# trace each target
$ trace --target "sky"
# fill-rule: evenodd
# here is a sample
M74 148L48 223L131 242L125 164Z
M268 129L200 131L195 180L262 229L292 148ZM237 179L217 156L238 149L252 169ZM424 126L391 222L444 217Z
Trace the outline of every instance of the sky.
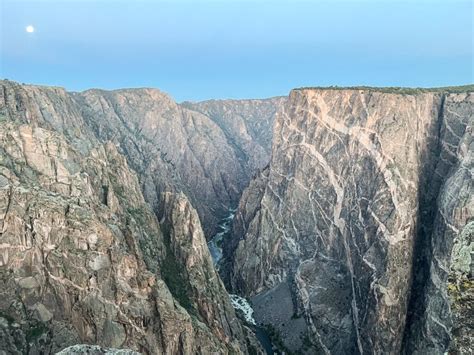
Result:
M167 92L178 101L217 98L261 98L287 94L292 88L306 86L347 86L358 85L427 87L457 85L473 83L474 62L473 25L473 0L324 0L275 0L166 0L117 1L109 0L0 0L0 78L28 83L61 86L73 91L95 88L155 87ZM26 26L34 26L34 32L26 32Z

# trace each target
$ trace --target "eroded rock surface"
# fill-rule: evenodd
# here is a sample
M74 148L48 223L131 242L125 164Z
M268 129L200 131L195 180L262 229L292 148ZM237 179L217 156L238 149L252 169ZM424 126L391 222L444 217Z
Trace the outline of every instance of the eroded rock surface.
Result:
M236 206L243 190L258 168L267 164L269 160L268 152L274 113L281 107L282 98L265 100L247 100L235 114L228 115L221 110L221 103L217 101L206 104L200 111L214 115L210 118L197 110L202 108L197 103L194 111L190 105L178 105L167 95L155 89L128 89L111 91L91 90L79 93L70 93L60 88L20 85L10 81L1 81L2 94L0 98L3 111L8 112L9 116L28 122L35 121L38 125L66 135L77 149L83 151L96 141L104 142L111 141L116 145L119 152L126 157L129 165L137 174L145 198L155 211L160 212L160 194L165 191L184 192L199 214L206 236L210 237L216 232L218 223L230 206ZM247 113L253 115L247 119Z
M126 348L146 354L247 353L247 343L254 341L237 319L227 294L214 270L197 214L185 198L170 191L167 198L161 210L161 226L154 210L145 202L139 178L113 143L101 141L88 125L70 94L56 88L24 87L8 82L3 84L0 102L0 349L8 354L23 353L54 353L68 346L85 343L114 348ZM178 264L186 273L175 273Z
M274 120L277 113L283 106L287 99L286 97L278 97L274 98L261 100L212 100L194 103L188 102L183 103L182 105L196 111L201 112L213 120L223 131L226 135L228 142L234 146L237 152L245 173L251 177L255 172L264 168L268 163L270 159L272 138L272 132Z
M326 353L440 353L446 350L450 341L451 324L446 282L451 265L453 270L462 268L465 276L471 278L469 253L471 240L469 225L473 217L472 156L472 133L474 97L472 93L449 94L441 92L398 94L372 90L334 90L302 89L293 91L284 111L276 117L273 134L272 158L269 167L244 191L234 223L233 242L226 251L233 263L228 269L230 283L235 290L252 297L264 292L269 297L281 294L280 289L285 282L290 285L294 316L282 315L286 323L272 322L284 337L284 329L304 317L307 329L300 336L311 341L309 352ZM454 308L454 318L467 318L472 309L472 301ZM472 326L469 321L459 325L462 341L472 342L465 327ZM298 350L296 345L287 339L286 345ZM257 304L263 305L262 299L256 296ZM452 242L457 244L451 257Z
M120 150L128 159L132 168L138 172L146 200L158 211L161 193L169 190L184 191L198 211L209 235L213 234L226 206L236 205L242 191L249 179L245 170L240 163L235 150L229 143L221 128L205 115L179 106L168 96L155 89L135 89L131 90L119 90L111 92L92 90L74 95L84 118L102 140L111 140L117 144Z

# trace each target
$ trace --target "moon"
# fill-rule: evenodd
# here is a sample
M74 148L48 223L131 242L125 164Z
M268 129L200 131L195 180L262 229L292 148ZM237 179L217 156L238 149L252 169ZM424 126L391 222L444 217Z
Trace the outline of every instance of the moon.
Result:
M26 32L28 33L32 33L36 30L35 29L32 25L28 25L26 28Z

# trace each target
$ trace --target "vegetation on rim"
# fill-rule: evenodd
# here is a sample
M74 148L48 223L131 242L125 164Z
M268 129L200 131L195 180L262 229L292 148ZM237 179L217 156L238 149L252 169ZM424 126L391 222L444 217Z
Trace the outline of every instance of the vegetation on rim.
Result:
M474 84L468 84L470 85L457 86L453 86L430 88L420 88L398 87L382 87L360 86L346 86L310 87L304 87L296 88L293 90L355 90L372 91L386 93L391 93L409 95L413 95L423 93L433 92L438 93L457 93L474 92Z

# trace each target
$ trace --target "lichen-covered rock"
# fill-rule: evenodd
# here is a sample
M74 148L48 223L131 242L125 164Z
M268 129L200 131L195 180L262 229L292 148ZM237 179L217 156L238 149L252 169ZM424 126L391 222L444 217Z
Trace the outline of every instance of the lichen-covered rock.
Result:
M448 291L452 315L452 343L450 347L450 352L456 354L469 354L474 352L474 259L474 156L474 126L473 121L474 109L471 104L467 119L467 125L456 153L458 157L456 166L451 173L444 186L438 208L438 215L447 227L445 234L441 236L441 240L446 239L453 243L451 257L444 255L441 250L437 250L437 255L443 255L444 266L450 265ZM442 270L444 279L446 270Z
M420 199L421 203L416 258L413 265L414 273L412 296L405 337L405 352L410 353L437 353L445 350L451 340L450 350L454 353L466 354L472 352L465 350L473 347L472 330L474 329L472 319L473 312L472 277L469 252L472 236L471 224L474 217L474 140L473 136L474 116L474 94L446 94L442 99L443 108L439 118L441 122L438 139L438 148L430 155L433 168L428 174L420 187Z

